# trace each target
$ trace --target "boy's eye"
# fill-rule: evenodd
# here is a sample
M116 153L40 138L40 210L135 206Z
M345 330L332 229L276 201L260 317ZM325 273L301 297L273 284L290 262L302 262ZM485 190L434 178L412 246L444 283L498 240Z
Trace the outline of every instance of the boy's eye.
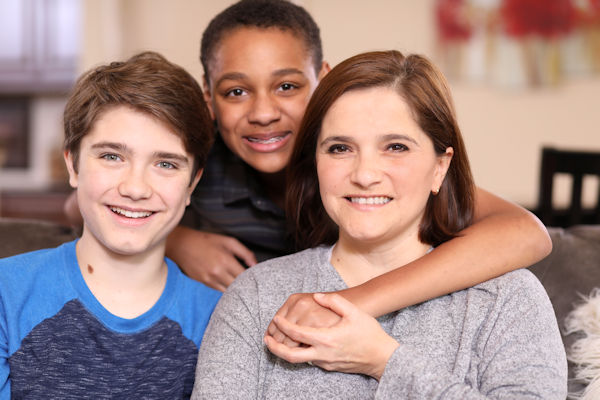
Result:
M117 161L121 160L120 156L116 154L110 153L105 154L101 155L101 159L102 158L108 161Z
M162 161L157 164L160 168L167 169L175 169L176 167L174 164L166 161Z
M342 144L334 144L330 146L329 146L327 150L328 153L337 154L344 153L350 151L350 150L349 146Z
M408 148L406 145L398 143L394 143L387 146L388 149L394 152L402 152L408 150Z
M289 91L297 88L298 86L295 85L291 83L287 82L285 83L284 83L279 86L279 90L284 91Z
M236 88L226 92L226 97L238 97L243 95L247 93L242 89L238 88Z

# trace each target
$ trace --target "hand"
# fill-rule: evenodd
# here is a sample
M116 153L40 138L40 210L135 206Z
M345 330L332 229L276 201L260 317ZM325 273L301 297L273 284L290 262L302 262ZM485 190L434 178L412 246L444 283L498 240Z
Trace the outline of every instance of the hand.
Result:
M315 328L323 328L330 327L340 321L340 316L328 308L322 306L314 300L312 293L297 293L291 295L277 312L274 318L279 317L283 318L292 323ZM295 347L301 344L292 339L280 330L272 320L268 327L265 335L269 335L278 342L284 344L289 347Z
M169 236L167 242L167 256L174 260L188 276L220 291L224 291L245 268L241 265L236 256L249 266L256 265L255 255L246 247L236 239L228 236L200 231L185 227L179 225Z
M329 371L337 371L347 373L359 373L371 376L379 380L390 357L399 345L397 341L386 333L374 318L363 312L341 296L335 293L325 294L316 293L314 297L315 301L324 307L329 308L340 316L341 320L332 327L328 328L316 328L300 326L289 321L282 317L276 316L273 321L281 331L295 341L304 344L308 347L290 347L278 342L269 335L265 336L265 343L272 353L292 363L311 362L315 365Z
M74 191L69 194L63 206L63 211L68 222L70 226L80 232L83 227L83 218L80 212L77 197L77 193L78 192Z

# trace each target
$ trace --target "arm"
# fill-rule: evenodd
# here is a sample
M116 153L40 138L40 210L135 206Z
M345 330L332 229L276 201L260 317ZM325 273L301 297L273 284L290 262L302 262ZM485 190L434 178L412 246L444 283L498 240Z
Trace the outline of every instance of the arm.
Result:
M167 240L166 255L177 263L180 268L190 277L223 292L244 269L237 258L241 259L249 266L256 264L256 259L252 252L235 238L213 233L200 231L180 225L173 230Z
M77 191L72 191L67 198L63 206L63 211L70 225L74 228L80 231L83 227L83 219L78 206L77 197Z
M476 192L476 211L474 224L462 231L461 235L439 246L432 252L411 263L358 286L340 293L346 298L373 316L377 317L439 296L470 287L516 269L526 267L542 259L550 253L552 244L545 227L533 214L516 205L478 188Z
M229 290L222 296L212 315L200 347L193 392L191 399L259 399L259 373L261 357L264 353L263 344L260 339L264 328L259 328L259 314L256 297L256 286L247 280L241 290Z
M550 253L552 244L546 229L536 217L525 209L478 188L476 192L475 221L471 226L463 230L459 236L437 247L436 250L402 267L384 274L361 285L337 292L372 316L378 317L414 304L475 285L515 269L525 267L538 261ZM330 326L338 321L338 317L313 301L311 294L295 294L289 298L276 315L284 317L291 322L312 326ZM286 336L276 330L276 326L272 323L267 331L279 341L284 341Z
M300 363L310 361L324 369L345 372L366 374L380 380L375 398L383 399L406 398L489 399L564 399L566 395L566 363L564 352L551 305L539 282L524 284L517 290L506 291L494 305L490 303L488 294L469 296L475 307L465 315L465 325L456 327L450 319L440 326L438 334L454 336L451 330L461 329L456 351L448 349L445 357L451 360L446 366L416 341L417 347L397 342L383 330L374 318L361 311L337 294L315 295L315 301L341 315L341 321L330 328L314 328L293 324L282 318L276 318L277 325L290 337L308 345L308 347L288 347L267 336L265 342L274 354L290 362ZM441 322L434 318L433 324ZM530 283L535 279L529 275Z
M0 399L9 399L11 391L10 386L11 385L10 378L10 366L8 361L9 357L9 350L7 330L6 314L2 300L0 302L0 314L1 318L0 323Z

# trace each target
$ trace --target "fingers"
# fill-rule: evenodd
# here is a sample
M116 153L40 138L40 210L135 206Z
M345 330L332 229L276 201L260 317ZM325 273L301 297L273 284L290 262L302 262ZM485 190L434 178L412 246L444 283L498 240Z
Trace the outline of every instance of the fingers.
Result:
M199 231L183 227L178 227L170 235L167 242L167 255L174 260L185 273L191 278L204 283L209 286L221 291L225 291L238 275L245 270L236 257L238 251L250 262L255 262L255 258L251 251L236 239L217 234Z
M265 336L264 341L269 350L275 355L291 363L302 363L312 361L314 358L314 350L310 347L289 347L283 344L276 341L270 336Z
M319 334L318 329L298 325L289 321L285 318L275 317L273 321L277 327L285 336L293 341L309 346L319 343ZM285 341L281 344L287 345Z
M316 293L312 295L316 302L323 307L327 308L334 312L342 318L349 315L353 312L356 311L356 307L342 296L336 293Z
M187 271L191 277L204 283L209 286L224 292L227 288L245 268L239 263L237 259L230 254L224 253L213 255L213 259L204 259L202 264L195 263L189 267Z
M295 347L300 346L300 343L296 341L285 335L277 326L272 320L265 336L270 336L276 341L285 345L289 347Z
M235 256L239 258L249 267L255 265L257 261L253 252L236 239L232 238L226 238L230 239L223 242L224 247L229 251Z

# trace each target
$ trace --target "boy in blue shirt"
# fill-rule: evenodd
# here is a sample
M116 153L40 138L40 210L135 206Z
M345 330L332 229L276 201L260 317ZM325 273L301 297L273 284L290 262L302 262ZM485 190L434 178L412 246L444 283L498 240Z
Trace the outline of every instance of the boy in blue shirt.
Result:
M66 105L64 116L65 139L64 154L72 186L76 189L84 224L81 238L54 249L42 250L0 260L0 398L154 398L159 399L188 398L191 393L198 349L207 323L220 293L184 276L173 262L164 256L167 235L178 223L201 175L212 140L212 124L199 86L187 72L155 53L146 52L122 62L108 64L89 71L79 79Z

